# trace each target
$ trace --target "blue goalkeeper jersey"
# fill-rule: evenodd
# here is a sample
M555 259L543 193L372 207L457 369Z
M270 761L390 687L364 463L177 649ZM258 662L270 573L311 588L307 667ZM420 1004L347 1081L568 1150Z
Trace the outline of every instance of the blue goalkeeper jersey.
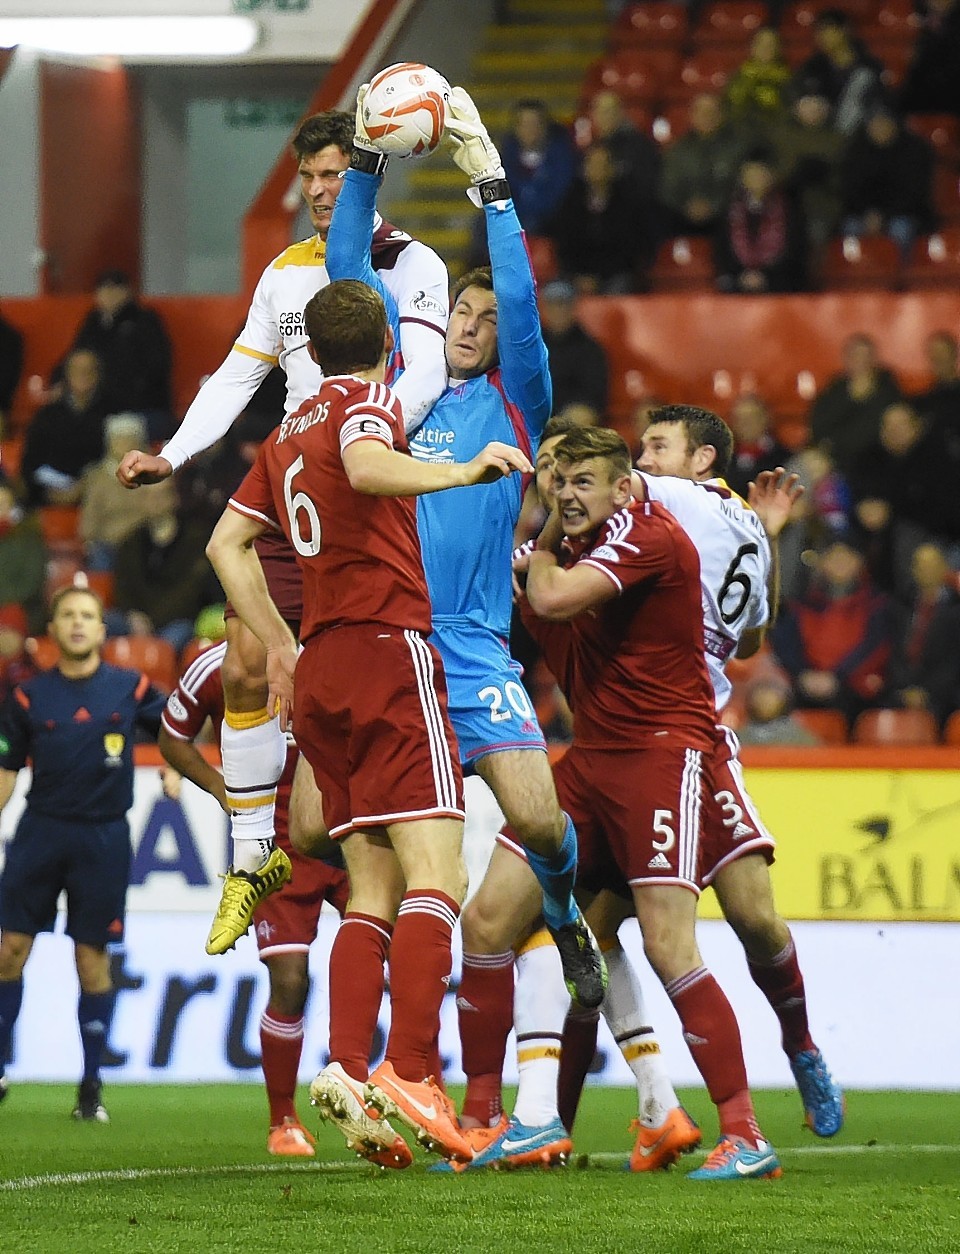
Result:
M532 460L551 410L552 393L547 354L540 327L535 283L522 231L512 203L484 206L497 307L499 366L476 378L452 382L410 439L410 453L420 461L467 462L493 439L520 447ZM509 636L512 602L511 565L513 538L526 482L516 474L492 484L453 489L419 497L418 520L422 554L436 625L456 619L491 631L505 640ZM379 177L352 170L346 173L329 232L326 260L330 278L358 278L388 297L369 260Z

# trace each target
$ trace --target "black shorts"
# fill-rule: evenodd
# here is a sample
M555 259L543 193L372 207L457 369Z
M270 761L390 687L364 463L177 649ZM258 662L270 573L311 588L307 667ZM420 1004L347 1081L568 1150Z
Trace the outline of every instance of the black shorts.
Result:
M127 818L101 823L68 821L32 813L28 808L21 818L12 842L7 847L6 865L0 880L0 930L18 932L31 936L54 929L58 896L64 890L67 896L67 934L76 942L100 948L123 937L126 893L133 859Z

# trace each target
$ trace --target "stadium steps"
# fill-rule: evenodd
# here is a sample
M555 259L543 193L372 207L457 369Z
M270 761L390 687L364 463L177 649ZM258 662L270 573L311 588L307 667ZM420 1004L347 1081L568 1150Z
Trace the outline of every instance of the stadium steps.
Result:
M523 25L491 26L484 44L488 52L502 51L513 52L525 49L548 50L589 49L592 56L599 56L605 51L610 27L605 23L550 24L545 22Z
M511 0L509 23L489 25L464 80L494 140L499 142L511 126L515 102L527 98L542 98L558 121L569 122L574 118L582 84L588 65L604 51L609 30L605 0ZM465 198L465 180L445 150L411 164L402 196L384 202L384 215L436 250L446 263L453 281L464 271L476 214Z
M519 79L521 86L521 95L530 93L522 87L532 78L536 79L540 95L548 84L569 82L571 78L581 79L596 55L591 48L560 49L551 47L534 51L529 49L486 51L473 59L472 72L476 80L493 84L505 79ZM510 84L514 91L517 86Z

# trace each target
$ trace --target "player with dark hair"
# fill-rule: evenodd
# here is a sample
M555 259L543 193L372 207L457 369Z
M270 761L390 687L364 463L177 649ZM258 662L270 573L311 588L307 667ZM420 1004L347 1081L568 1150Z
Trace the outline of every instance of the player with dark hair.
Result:
M222 364L203 385L175 435L157 456L135 451L124 457L117 471L121 483L130 488L164 479L227 433L272 367L279 366L286 375L285 415L292 414L318 390L322 375L308 350L303 307L328 280L326 257L331 215L353 147L354 116L338 110L307 117L292 140L303 198L317 234L286 249L264 270L252 300L244 328ZM233 840L232 864L225 879L220 906L207 943L208 953L224 953L246 932L257 904L289 878L287 856L273 847L275 790L286 760L286 743L276 716L268 709L263 648L230 610L227 618L227 651L222 670L226 706L221 745ZM442 340L448 312L448 279L445 267L434 251L378 218L373 243L373 264L400 311L399 341L406 370L396 386L407 423L420 420L447 382ZM302 614L302 584L294 553L281 535L266 535L258 542L272 595L295 634ZM294 789L312 788L312 778L301 768Z
M24 811L9 846L0 884L0 1098L7 1092L3 1071L23 996L23 971L38 933L54 929L59 893L67 894L66 933L73 939L80 992L77 1013L83 1056L83 1071L72 1116L79 1120L109 1122L101 1097L100 1067L115 1002L107 946L123 938L125 904L132 855L127 814L133 802L133 743L138 728L156 736L165 699L144 674L103 663L99 654L105 635L101 602L90 590L70 586L53 598L48 631L59 649L57 665L16 686L0 712L0 810L10 800L19 770L31 761L32 777Z
M572 895L576 866L576 836L569 818L559 807L540 726L508 647L512 598L509 561L524 487L515 477L485 491L423 497L416 512L433 612L433 641L444 660L451 717L464 770L476 772L490 787L526 852L542 893L545 921L558 945L568 988L581 1004L596 1006L602 1000L605 978L602 959ZM426 465L452 463L456 457L471 457L489 440L514 441L531 454L552 408L549 370L537 312L536 285L500 159L469 96L458 86L452 90L445 129L457 164L471 180L468 196L484 213L492 266L467 272L456 284L445 343L450 385L410 437L411 454ZM496 868L491 864L490 876L466 908L462 921L464 950L460 1008L482 1006L493 989L513 982L513 922L503 911L496 887ZM331 246L330 271L377 282L369 263L370 226L378 181L385 159L364 132L359 107L354 156L336 212L336 247ZM500 1116L487 1094L471 1092L461 1115L482 1143Z
M315 1140L298 1118L295 1096L304 1032L304 1014L309 988L308 957L325 900L343 917L350 892L346 871L300 853L289 843L288 828L299 816L290 813L291 792L298 751L289 736L287 762L278 784L276 815L276 843L290 858L294 874L291 881L256 907L253 923L259 954L269 973L269 998L260 1020L261 1061L269 1107L268 1152L279 1156L313 1157ZM221 669L227 643L221 642L201 652L184 671L164 710L158 741L160 751L173 769L164 774L164 792L177 799L181 775L215 797L226 813L228 808L223 777L204 757L194 742L209 719L218 738L224 703Z
M451 938L467 884L461 852L463 821L462 779L447 714L443 664L428 640L432 620L416 526L415 496L533 470L524 453L503 443L490 443L467 463L420 464L408 456L400 404L383 382L394 339L382 298L365 284L345 279L320 290L307 305L306 321L317 339L309 347L327 377L318 392L267 441L214 531L207 552L238 613L265 648L271 691L279 699L281 720L293 700L294 735L317 780L329 834L340 843L350 878L351 897L330 961L330 1061L310 1086L313 1099L358 1151L387 1166L404 1166L394 1148L396 1135L386 1118L371 1119L367 1104L408 1124L422 1143L463 1161L471 1156L448 1098L428 1075L439 1025L439 1011L451 968ZM270 596L253 542L267 528L283 528L303 567L305 608L299 662L296 641ZM390 953L392 1020L384 1062L368 1077L368 1058L384 985L384 963Z

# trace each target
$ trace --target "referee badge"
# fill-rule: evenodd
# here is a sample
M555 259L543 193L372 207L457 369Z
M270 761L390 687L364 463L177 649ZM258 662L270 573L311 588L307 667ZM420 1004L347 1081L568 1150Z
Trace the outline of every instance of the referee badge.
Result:
M121 764L121 757L125 743L125 739L124 735L117 733L109 733L104 736L104 747L106 755L106 765L112 766Z

